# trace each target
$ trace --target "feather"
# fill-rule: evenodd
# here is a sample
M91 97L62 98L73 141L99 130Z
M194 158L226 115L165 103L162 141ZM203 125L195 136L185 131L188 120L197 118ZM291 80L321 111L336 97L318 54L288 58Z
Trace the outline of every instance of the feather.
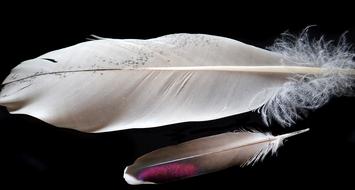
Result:
M165 147L146 154L137 159L133 164L127 167L124 172L124 179L131 185L162 183L182 179L209 173L237 165L242 166L252 165L256 162L261 161L269 153L275 153L282 143L284 139L307 131L310 129L305 129L294 132L277 136L267 133L243 131L239 132L230 132L212 136L197 139L189 141L176 145Z
M275 51L270 51L251 46L228 38L199 34L174 34L146 40L100 38L48 53L31 60L25 61L13 69L3 83L3 87L0 93L0 105L6 106L12 114L27 114L59 127L70 128L86 132L102 132L135 128L147 128L191 121L203 121L216 119L255 110L259 110L267 124L273 119L287 127L306 113L305 109L314 109L324 104L334 95L346 95L354 86L352 82L355 74L352 54L340 48L330 48L323 50L323 44L317 45L317 49L312 52L307 51L308 46L301 43L294 48L287 44L284 49L280 48Z

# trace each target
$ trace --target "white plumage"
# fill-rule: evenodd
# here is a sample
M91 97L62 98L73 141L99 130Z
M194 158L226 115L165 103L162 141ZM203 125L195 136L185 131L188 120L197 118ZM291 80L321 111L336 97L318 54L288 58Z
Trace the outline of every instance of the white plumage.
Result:
M101 132L137 128L146 128L191 121L206 121L255 110L260 108L265 121L269 121L273 118L282 124L287 126L304 113L304 108L314 109L325 103L334 92L328 90L336 87L335 95L346 94L353 85L347 81L353 80L354 70L347 69L352 65L351 54L340 53L334 61L337 73L321 68L322 64L312 62L304 66L305 61L318 61L320 56L312 58L312 54L301 52L292 54L293 49L281 49L280 53L260 49L231 39L209 35L197 34L175 34L147 40L121 39L101 39L82 43L66 48L47 53L34 59L26 61L15 67L5 80L0 95L0 104L7 107L11 113L31 115L56 126L70 128L87 132ZM304 98L310 95L315 96L328 82L326 97L312 101ZM290 76L297 80L289 80ZM342 65L336 62L342 60Z

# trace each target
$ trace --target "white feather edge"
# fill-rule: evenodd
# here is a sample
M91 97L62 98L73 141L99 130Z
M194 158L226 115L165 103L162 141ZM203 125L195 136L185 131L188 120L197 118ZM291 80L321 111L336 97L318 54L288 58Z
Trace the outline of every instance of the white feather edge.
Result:
M149 184L157 184L153 182L144 181L140 180L133 176L127 173L127 171L128 167L127 166L124 170L124 172L123 177L128 184L133 185Z

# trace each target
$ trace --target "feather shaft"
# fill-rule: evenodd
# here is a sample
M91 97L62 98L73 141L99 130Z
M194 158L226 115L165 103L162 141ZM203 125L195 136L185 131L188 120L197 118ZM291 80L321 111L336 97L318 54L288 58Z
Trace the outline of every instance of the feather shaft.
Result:
M195 67L150 67L131 69L134 70L140 70L163 71L216 71L239 72L246 72L269 73L273 73L294 74L313 74L330 73L334 73L350 75L355 75L355 69L347 69L331 68L327 69L318 67L293 66L197 66Z
M2 84L4 85L35 77L46 75L52 75L69 73L92 72L96 71L97 72L106 72L104 71L112 72L125 70L128 71L134 71L138 70L145 71L210 71L243 72L268 73L296 74L314 74L329 73L349 75L355 75L355 69L351 69L329 68L327 69L319 67L294 66L184 66L186 67L180 66L182 67L149 67L129 68L125 68L119 69L115 68L97 69L70 70L67 70L55 72L42 73L27 77L19 79L9 82Z

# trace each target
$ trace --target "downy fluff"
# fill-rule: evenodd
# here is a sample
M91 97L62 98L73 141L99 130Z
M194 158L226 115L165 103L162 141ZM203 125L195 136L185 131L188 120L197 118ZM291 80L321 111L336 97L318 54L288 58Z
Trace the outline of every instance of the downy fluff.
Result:
M326 104L332 97L347 96L354 96L354 75L350 75L339 72L334 72L334 69L355 69L354 58L355 54L351 50L351 46L347 44L345 34L341 36L338 42L326 41L323 36L317 40L309 38L308 29L307 27L299 36L295 36L288 33L284 33L281 38L276 40L273 46L269 47L269 50L280 54L285 58L286 62L301 66L321 67L323 71L319 74L297 74L291 77L265 105L259 110L265 123L269 124L274 120L283 126L291 126L298 120L307 116L309 112L314 110Z

